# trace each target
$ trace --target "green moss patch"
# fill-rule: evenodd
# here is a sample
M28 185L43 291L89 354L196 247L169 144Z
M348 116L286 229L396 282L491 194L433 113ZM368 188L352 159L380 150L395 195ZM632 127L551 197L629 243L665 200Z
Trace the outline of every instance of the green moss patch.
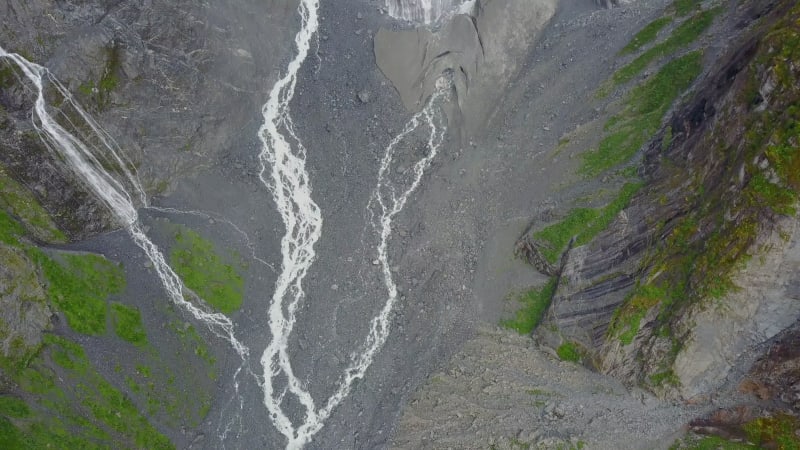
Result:
M14 73L13 69L10 63L4 59L3 61L0 61L0 88L7 89L13 86L16 82L16 77Z
M139 347L144 347L147 343L147 336L141 318L141 312L136 308L127 306L120 303L115 302L111 304L111 319L116 335L122 339Z
M2 209L0 209L0 242L14 246L19 244L19 238L24 235L24 228L6 212Z
M121 50L116 44L106 50L106 63L98 80L90 79L81 84L78 89L80 93L89 99L93 100L99 111L105 110L110 104L112 92L117 89L120 81L121 63Z
M2 395L0 398L0 415L12 418L23 418L28 417L31 413L27 403L22 399L15 397L6 395Z
M519 303L523 306L517 311L514 318L502 321L501 325L507 328L512 329L522 334L530 334L542 321L555 291L557 279L553 278L542 287L530 290L518 298Z
M32 249L30 252L41 268L47 280L48 288L48 295L53 302L65 315L68 323L72 329L79 333L90 335L99 335L104 333L106 329L107 298L113 294L120 293L125 285L125 279L120 267L99 255L87 254L62 254L52 259L40 251Z
M669 448L672 450L739 450L750 450L757 447L745 443L729 441L716 436L705 436L694 439L683 440Z
M208 367L208 377L213 380L218 379L214 368L216 361L205 342L197 331L195 327L186 323L173 322L170 325L180 339L182 349L190 351L207 363Z
M624 109L608 121L605 126L606 135L601 141L597 149L583 154L583 162L579 172L587 176L596 176L609 169L630 160L635 154L656 132L661 126L664 116L679 95L689 88L702 70L702 52L695 51L668 63L641 85L634 88L626 98Z
M56 226L48 214L37 201L29 190L18 183L9 176L4 168L0 167L0 207L19 219L35 237L46 242L57 243L66 242L66 237Z
M800 438L797 433L800 432L800 422L797 417L782 414L778 414L772 417L764 417L753 420L741 426L740 430L736 430L747 437L739 441L734 441L715 436L701 436L691 435L680 440L671 446L669 450L738 450L763 449L800 450ZM732 426L728 428L740 428Z
M174 234L176 245L172 248L170 256L171 266L182 279L185 285L213 307L226 314L232 313L239 309L243 300L243 278L238 274L233 261L234 257L225 258L218 253L213 244L194 231L182 226L176 226L177 230Z
M97 373L80 344L59 336L46 333L42 349L19 370L6 372L9 376L25 390L31 398L27 402L11 397L0 397L0 415L15 418L0 424L0 442L12 442L15 449L67 448L96 449L114 447L166 449L173 448L172 444L148 423L130 400ZM17 366L6 361L4 367Z
M800 421L797 417L784 414L779 414L772 417L768 417L756 419L744 425L744 429L747 433L749 441L761 448L778 448L784 450L800 450L800 437L797 436L800 431Z
M668 16L656 19L647 25L635 35L629 43L620 51L620 55L623 55L636 52L646 45L654 41L661 30L667 25L672 22L673 18Z
M582 353L578 346L574 343L570 342L565 342L559 346L556 350L557 355L561 360L571 362L579 362L582 358Z
M5 417L0 417L0 448L9 449L19 449L24 448L23 437L19 430Z
M800 86L800 72L793 61L800 57L800 31L795 27L800 15L800 5L795 7L763 37L753 58L733 83L736 92L720 105L713 121L698 139L696 147L702 150L690 164L680 156L672 160L667 145L663 150L660 180L656 190L682 202L683 213L670 219L669 223L656 224L660 238L650 250L642 264L641 271L648 276L617 311L609 329L609 336L629 344L640 328L642 319L650 309L657 308L656 320L651 329L677 342L678 319L689 306L702 302L719 301L735 289L734 275L763 250L755 246L760 236L772 233L782 217L796 215L800 191ZM767 99L760 98L759 89L768 77L774 88ZM666 373L673 362L666 359L659 370ZM676 350L666 357L674 359Z
M627 65L615 72L612 78L613 85L620 85L631 80L656 60L674 53L690 45L711 26L716 16L722 9L716 8L707 11L703 11L686 20L677 27L665 41L655 45L643 53Z
M700 9L702 1L700 0L675 0L673 6L676 15L681 16L685 16L691 13Z
M623 345L628 345L632 343L640 328L641 321L650 309L664 300L668 294L665 289L651 285L643 285L635 289L624 302L624 306L616 310L609 327L608 334L611 336L617 336Z
M638 182L631 182L625 184L615 199L604 207L595 209L587 208L578 208L570 211L564 219L535 233L534 238L544 244L543 255L550 263L555 264L574 236L575 240L574 245L578 246L586 244L601 232L607 228L616 217L630 202L634 195L638 192L643 183Z

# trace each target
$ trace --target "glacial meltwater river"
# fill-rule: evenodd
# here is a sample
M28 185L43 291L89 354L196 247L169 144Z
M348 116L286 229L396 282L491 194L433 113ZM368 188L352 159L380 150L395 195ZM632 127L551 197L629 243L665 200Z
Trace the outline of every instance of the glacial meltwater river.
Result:
M297 376L292 363L298 356L289 351L289 340L297 323L296 311L303 302L327 301L306 295L303 282L316 260L315 244L326 238L324 223L326 212L314 201L313 180L306 167L306 155L319 149L306 147L293 122L290 106L295 94L299 72L308 57L317 37L320 20L320 0L301 0L298 9L300 28L294 39L294 56L270 91L262 110L262 123L257 136L261 145L258 156L258 177L272 197L264 195L263 208L276 208L286 229L280 243L281 257L273 292L254 301L269 312L265 332L270 336L266 349L250 348L237 337L237 325L231 318L210 308L201 298L185 287L157 245L148 236L138 217L141 208L161 209L157 206L151 206L134 167L116 141L81 106L48 69L0 48L0 56L15 64L33 88L36 97L32 118L41 139L65 164L113 214L119 224L148 258L170 300L232 347L241 360L230 381L238 394L241 383L255 383L260 387L272 426L284 436L287 449L303 448L322 429L335 408L346 399L355 381L369 376L368 368L391 335L390 318L399 296L393 273L389 245L393 231L393 220L403 210L444 143L447 119L441 108L450 100L451 82L445 75L437 83L437 88L422 110L411 117L382 152L375 185L361 213L365 219L362 243L375 242L366 261L380 271L384 289L376 315L358 319L368 324L368 331L356 347L342 350L351 356L327 399L312 395L311 388L316 380ZM470 5L457 0L386 0L389 14L401 20L430 23ZM410 161L407 153L398 151L412 135L418 137L421 133L427 137L424 151L414 153ZM48 106L46 96L54 88L66 101L59 111ZM81 123L65 121L65 108L72 109ZM77 132L78 126L91 131L89 138ZM220 440L235 439L222 429ZM287 402L300 407L287 411ZM113 174L103 167L121 168ZM250 356L257 352L261 354L257 362ZM241 406L234 414L246 414ZM401 163L407 170L396 170Z

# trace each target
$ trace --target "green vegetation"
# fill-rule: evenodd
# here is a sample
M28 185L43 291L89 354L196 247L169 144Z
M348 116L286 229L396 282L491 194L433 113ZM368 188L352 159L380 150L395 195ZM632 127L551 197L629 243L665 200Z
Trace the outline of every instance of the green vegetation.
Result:
M21 399L5 395L1 395L0 398L0 415L12 418L24 418L29 416L31 412L27 404Z
M106 327L107 296L123 291L125 279L120 267L98 255L88 254L65 254L57 255L57 260L51 259L40 250L30 248L29 253L42 269L47 280L48 288L48 295L53 302L65 315L68 323L73 330L82 334L93 335L104 334Z
M136 308L127 306L120 303L115 302L111 304L111 313L112 322L116 335L122 339L139 347L144 347L147 343L147 337L142 323L140 311Z
M661 148L662 152L665 152L671 147L674 136L673 135L673 131L671 126L667 126L664 132L661 143Z
M650 376L649 379L651 386L660 386L669 385L677 387L680 386L680 380L673 370L669 369L661 372L656 373Z
M80 344L46 332L41 343L32 347L19 337L7 341L9 351L0 354L0 372L5 386L13 386L13 394L0 395L0 448L28 449L61 448L101 449L111 447L161 449L172 448L171 443L154 429L140 412L140 408L149 415L173 421L174 426L197 426L211 406L211 397L207 392L190 392L175 385L176 376L171 369L136 364L137 376L142 377L140 385L128 375L133 398L129 398L97 373ZM120 267L98 255L43 251L25 239L37 231L31 224L48 228L52 221L31 195L0 172L0 203L0 262L27 278L16 277L19 283L31 283L31 288L23 287L23 292L39 292L26 301L48 302L63 312L70 327L77 332L90 335L105 335L108 314L117 336L141 348L146 347L147 339L139 310L118 303L108 304L108 295L121 292L126 283ZM176 352L178 360L195 352L202 361L213 361L206 347L198 345L188 353ZM148 361L149 352L141 352L142 358L136 358L136 362ZM193 379L203 379L205 371L201 370ZM117 362L115 370L122 371L122 366ZM28 219L22 227L19 219Z
M533 289L521 296L518 300L522 305L521 309L517 311L514 318L502 321L502 325L507 328L515 330L521 334L529 334L540 324L546 311L549 306L556 287L556 278L552 278L547 284L540 288Z
M615 312L609 327L608 334L611 336L617 336L623 345L630 345L638 332L640 328L641 321L652 307L658 304L667 297L667 293L666 289L651 285L643 285L636 288L627 298L622 307L618 308Z
M213 244L195 232L183 226L176 226L177 230L174 235L176 244L171 253L171 265L187 286L210 305L226 314L232 313L240 308L243 298L243 280L230 261L226 261L216 252Z
M10 362L0 355L7 375L32 397L30 404L12 397L0 397L0 412L2 416L15 418L13 422L0 417L0 443L11 445L3 448L27 449L66 448L97 449L120 445L129 447L163 449L173 448L170 442L155 430L139 412L133 403L98 374L89 361L82 347L76 343L56 335L46 334L42 346L33 357L23 363ZM56 370L49 367L48 360L55 364Z
M556 263L572 238L575 237L575 246L586 244L598 234L608 227L613 220L628 204L643 184L639 182L631 182L625 184L616 198L604 207L595 209L587 208L578 208L571 211L562 221L547 227L535 233L534 237L545 245L543 255L550 263Z
M672 338L674 349L666 356L657 373L651 375L651 382L672 382L669 369L680 347L673 338L676 319L691 304L720 299L737 288L732 277L760 250L753 247L759 235L774 231L780 217L796 215L800 189L800 87L796 80L797 72L791 62L800 59L800 33L794 25L800 18L800 6L796 6L761 41L754 57L739 76L745 85L708 126L709 130L699 137L698 148L705 149L701 159L691 162L665 160L661 167L669 174L664 176L665 182L681 187L684 214L672 218L669 223L652 224L660 228L656 235L664 237L650 250L641 267L642 273L649 274L615 313L608 334L628 345L639 331L641 320L655 307L657 314L651 328L661 336ZM760 98L759 89L766 73L774 74L775 88L771 94L768 108L758 107L766 100Z
M701 6L701 1L697 0L675 0L673 6L675 10L676 15L681 16L685 16L693 12L698 10Z
M556 395L555 393L536 388L532 388L534 389L527 389L526 393L533 396L539 396L550 397Z
M637 33L629 43L620 51L620 55L623 55L636 52L646 45L654 41L661 30L667 25L673 21L672 17L664 17L654 20Z
M671 446L669 450L751 450L757 447L756 446L738 442L729 441L716 436L706 436L702 437L685 439Z
M702 52L695 51L668 63L641 85L634 88L626 98L624 110L608 120L605 126L607 134L600 143L598 149L584 154L580 172L587 176L595 176L611 168L627 161L653 136L660 127L664 116L674 102L692 83L702 70Z
M782 450L800 450L800 438L797 433L800 429L800 420L796 417L784 414L780 414L773 417L758 418L742 426L748 435L748 440L761 448L778 448Z
M579 362L582 358L582 353L576 344L572 342L565 342L558 347L556 351L559 358L564 361L573 362Z
M108 107L110 103L110 94L119 86L119 75L121 68L121 49L116 45L106 49L106 63L102 73L97 83L91 79L86 81L79 86L78 91L85 96L94 100L96 103L98 110L102 111Z
M710 27L716 16L722 9L716 8L707 11L703 11L686 20L673 30L672 34L664 41L652 47L643 53L627 65L617 71L612 77L613 85L619 85L627 82L631 80L638 74L642 72L649 64L658 59L672 54L686 47L693 42L704 32Z
M34 236L46 242L59 243L66 242L66 237L55 225L49 215L36 200L28 189L20 185L7 174L4 168L0 167L0 207L19 219Z
M16 76L10 62L3 60L5 61L0 62L0 88L6 89L12 87L16 82Z
M182 349L193 352L197 356L208 364L208 378L215 381L217 378L215 367L216 360L209 351L208 347L197 331L195 327L187 323L171 322L171 327L177 334L181 342Z
M742 442L731 441L715 436L691 436L678 441L669 448L672 450L738 450L761 449L766 448L784 450L800 450L800 438L797 434L800 429L800 422L797 417L781 414L770 417L764 417L753 420L741 426L742 435L746 435L746 441Z
M166 367L157 360L153 360L154 366L142 364L135 364L131 369L128 365L130 374L124 376L125 384L137 401L150 416L161 416L165 422L173 426L187 426L195 427L206 417L211 404L211 394L205 389L189 392L179 388L176 384L176 376L172 369ZM203 383L197 379L203 377L203 371L191 370L183 374L182 378L189 381L188 386L199 386ZM175 352L175 359L184 361L191 350L183 348L188 352ZM181 368L196 366L180 364ZM120 366L118 372L124 371Z
M24 235L24 228L16 221L4 210L0 208L0 242L10 245L18 245L20 236Z

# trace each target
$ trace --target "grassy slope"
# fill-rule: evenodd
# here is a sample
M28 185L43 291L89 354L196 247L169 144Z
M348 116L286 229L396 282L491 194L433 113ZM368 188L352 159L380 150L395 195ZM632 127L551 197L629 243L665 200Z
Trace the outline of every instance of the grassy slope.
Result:
M243 299L243 278L237 271L233 256L226 258L220 255L212 243L195 232L183 226L175 226L176 230L174 234L176 244L171 251L170 258L171 265L187 286L210 305L226 314L230 314L240 309Z
M595 177L630 161L645 143L649 141L661 126L666 113L674 103L692 84L702 70L702 51L694 51L668 62L644 82L632 88L625 98L622 111L610 118L605 125L605 133L597 149L583 153L580 173L588 177ZM533 233L535 240L542 244L542 256L552 264L556 263L574 237L576 246L585 245L606 228L627 205L642 186L640 181L626 183L609 204L600 208L579 208L571 210L564 219ZM709 28L719 10L715 9L700 12L679 25L666 40L651 47L613 76L607 87L628 81L641 72L657 58L675 53L692 43ZM549 303L541 300L541 289L533 290L520 300L524 306L514 319L504 322L505 326L526 333L538 325ZM650 23L641 30L620 53L624 55L640 50L657 38L659 32L674 19L670 16L665 16ZM679 16L693 9L679 1L674 6Z

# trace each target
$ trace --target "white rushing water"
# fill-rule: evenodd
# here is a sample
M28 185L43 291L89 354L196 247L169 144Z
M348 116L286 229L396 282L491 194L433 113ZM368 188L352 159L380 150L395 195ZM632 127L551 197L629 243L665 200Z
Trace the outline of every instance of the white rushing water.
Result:
M84 184L93 194L105 204L150 260L171 300L198 320L207 325L212 332L228 341L245 362L249 350L235 337L233 322L225 315L212 312L190 291L185 288L177 274L168 265L162 252L145 234L140 224L137 209L129 190L133 191L142 206L147 206L146 196L129 160L125 157L119 146L73 98L69 91L44 67L29 61L15 53L9 53L0 46L0 56L14 63L33 86L36 97L33 112L33 123L44 143L63 160L65 164ZM66 105L75 111L82 122L89 127L91 134L97 141L83 140L60 125L48 111L45 96L45 81L63 97ZM104 169L103 162L108 163L121 173L116 177ZM185 297L193 298L195 303L188 301Z
M261 356L263 400L273 425L287 440L287 449L302 448L321 430L333 411L348 395L355 381L363 377L389 336L390 316L398 300L397 288L390 269L389 248L393 220L403 209L444 142L446 118L440 108L449 97L450 83L442 79L426 107L412 118L386 148L377 176L377 182L366 208L371 231L376 237L375 257L382 275L386 296L383 306L371 320L368 334L360 347L352 351L350 361L328 398L318 402L311 396L308 386L294 374L288 349L289 338L295 326L297 309L305 297L303 282L316 257L314 246L322 236L323 213L313 199L311 181L305 167L306 150L294 130L289 106L294 95L300 69L307 58L319 25L319 0L301 0L298 10L302 25L295 38L297 53L288 66L285 75L274 85L262 110L263 123L258 133L261 144L259 177L270 192L286 228L281 244L281 264L268 307L268 323L271 339ZM232 345L242 362L233 380L236 396L239 391L238 375L248 362L250 350L235 337L233 321L225 315L213 312L185 286L168 264L162 252L145 234L139 220L137 206L163 212L205 216L209 213L150 207L136 173L117 143L82 108L46 68L0 48L0 57L15 63L33 86L36 97L32 121L43 141L110 211L150 260L171 300ZM65 102L90 129L91 139L82 139L59 124L47 108L44 91L51 86L63 97ZM393 175L392 167L402 158L407 165L406 139L427 135L427 149L402 176ZM284 405L288 395L300 405L302 417L291 417ZM255 259L272 269L267 262L258 257L246 234L234 224L228 223L246 239ZM105 162L120 170L112 175L104 167ZM224 442L233 419L220 437ZM65 114L64 119L76 127ZM244 408L239 397L239 410Z
M453 14L470 14L474 8L475 0L386 0L386 10L389 15L399 20L427 24L434 23Z
M449 91L449 83L441 83L425 109L414 116L399 135L390 143L381 162L377 184L368 206L379 240L376 255L381 267L388 296L378 315L371 320L369 333L361 349L352 353L352 360L331 396L318 407L304 383L295 376L288 352L288 341L296 322L295 312L305 296L302 283L315 258L314 244L322 237L322 213L312 198L312 188L305 166L306 150L294 131L289 109L297 81L297 74L309 52L311 41L318 28L318 0L300 0L301 29L295 39L297 54L288 66L286 74L275 84L263 109L264 122L258 133L263 146L259 158L262 165L260 174L262 182L269 188L287 231L281 240L282 264L269 308L269 323L272 339L262 356L264 403L276 428L287 438L287 449L303 448L324 425L325 421L348 394L355 380L362 378L389 335L389 317L397 300L397 289L391 274L388 251L392 221L403 208L444 141L444 116L438 109L442 99ZM399 184L389 181L390 168L396 151L406 137L422 127L429 127L428 152L414 164L412 176ZM303 409L300 425L295 425L283 405L287 395L293 396Z

